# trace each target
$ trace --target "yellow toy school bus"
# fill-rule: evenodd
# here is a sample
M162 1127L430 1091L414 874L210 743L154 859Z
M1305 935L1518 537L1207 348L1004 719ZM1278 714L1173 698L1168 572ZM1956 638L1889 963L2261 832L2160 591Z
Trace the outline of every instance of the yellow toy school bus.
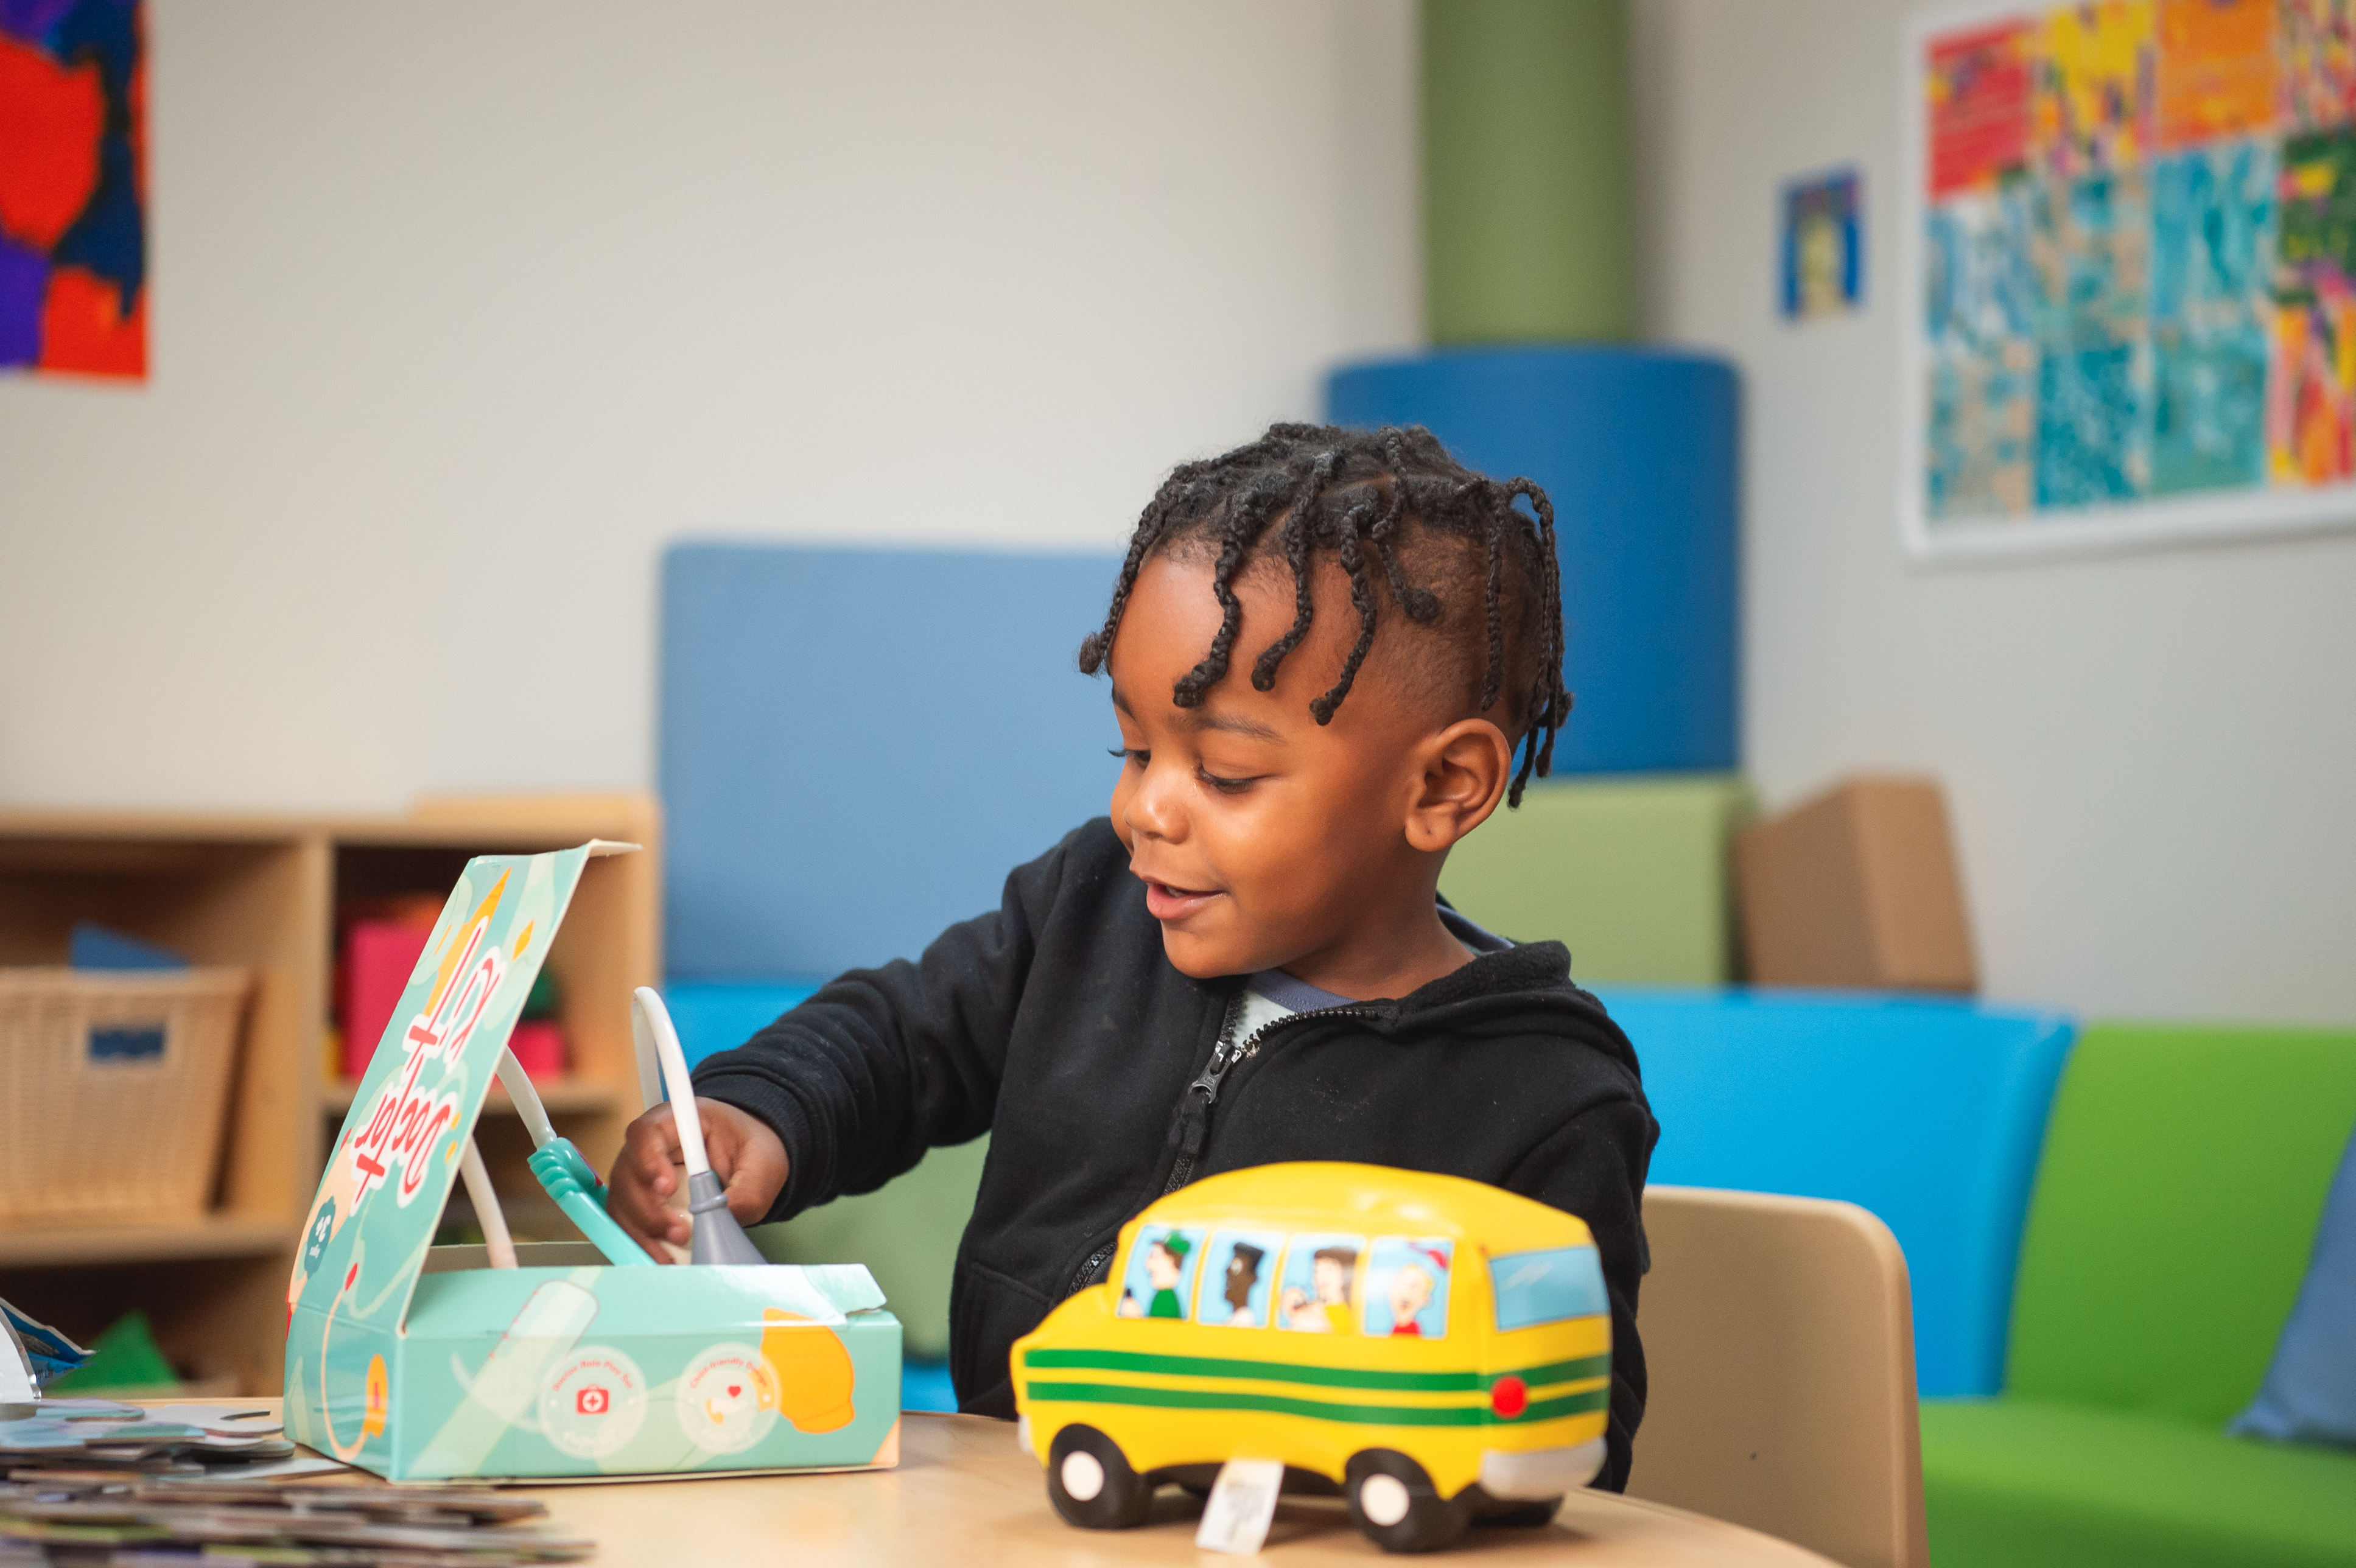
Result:
M1207 1487L1228 1457L1281 1460L1287 1489L1341 1493L1358 1529L1390 1551L1444 1546L1475 1519L1535 1525L1550 1520L1564 1493L1590 1480L1602 1462L1611 1381L1611 1323L1601 1266L1586 1224L1551 1207L1468 1179L1355 1164L1291 1162L1213 1176L1156 1201L1120 1232L1109 1281L1078 1291L1012 1349L1021 1442L1044 1462L1051 1500L1069 1523L1097 1529L1141 1523L1159 1484Z

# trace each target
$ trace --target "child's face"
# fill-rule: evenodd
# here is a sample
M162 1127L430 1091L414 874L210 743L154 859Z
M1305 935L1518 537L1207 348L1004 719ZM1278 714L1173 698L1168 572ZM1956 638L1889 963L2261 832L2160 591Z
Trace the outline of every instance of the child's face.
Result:
M1278 968L1349 996L1387 996L1384 955L1438 929L1431 899L1446 848L1494 809L1510 773L1511 751L1501 730L1484 719L1460 720L1439 700L1408 699L1392 674L1393 656L1419 632L1378 588L1379 635L1351 691L1326 726L1316 724L1309 705L1334 685L1360 627L1343 571L1321 560L1312 632L1280 665L1272 691L1255 691L1249 677L1258 655L1290 629L1296 610L1290 571L1252 571L1232 584L1245 609L1227 674L1194 709L1176 707L1172 688L1202 659L1222 623L1210 559L1160 556L1141 566L1108 661L1126 759L1109 808L1175 967L1197 979Z

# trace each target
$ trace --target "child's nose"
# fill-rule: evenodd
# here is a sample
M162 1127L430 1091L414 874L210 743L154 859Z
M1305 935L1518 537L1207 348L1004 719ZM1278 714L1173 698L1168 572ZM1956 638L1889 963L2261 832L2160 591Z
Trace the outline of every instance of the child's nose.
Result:
M1124 813L1125 822L1134 832L1172 842L1183 837L1184 819L1175 784L1168 770L1148 766L1132 792Z

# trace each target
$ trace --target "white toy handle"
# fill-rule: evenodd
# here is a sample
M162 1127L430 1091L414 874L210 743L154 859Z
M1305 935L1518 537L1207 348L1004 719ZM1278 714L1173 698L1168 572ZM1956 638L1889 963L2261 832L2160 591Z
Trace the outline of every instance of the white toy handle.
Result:
M535 1147L544 1147L554 1140L556 1135L545 1107L529 1076L510 1050L503 1048L496 1071L498 1080L507 1089L517 1112L532 1139Z
M478 1224L484 1234L487 1253L492 1268L513 1269L519 1265L510 1233L506 1224L503 1211L477 1147L470 1136L464 1146L461 1157L461 1175Z
M634 1031L651 1043L674 1114L685 1167L691 1178L711 1172L691 1077L673 1026L660 995L651 987L641 987L633 991Z
M641 1109L649 1111L665 1102L663 1076L648 1013L644 1008L633 1005L632 1022L636 1060L641 1093Z

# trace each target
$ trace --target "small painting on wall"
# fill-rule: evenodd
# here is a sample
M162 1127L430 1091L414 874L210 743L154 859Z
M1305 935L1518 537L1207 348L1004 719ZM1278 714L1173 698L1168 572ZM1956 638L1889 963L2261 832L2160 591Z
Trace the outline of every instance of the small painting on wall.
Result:
M145 0L0 0L0 369L145 379L147 368L146 207L144 30Z
M1841 169L1794 181L1783 189L1781 233L1781 309L1785 317L1796 320L1855 312L1862 304L1861 177L1855 169Z

